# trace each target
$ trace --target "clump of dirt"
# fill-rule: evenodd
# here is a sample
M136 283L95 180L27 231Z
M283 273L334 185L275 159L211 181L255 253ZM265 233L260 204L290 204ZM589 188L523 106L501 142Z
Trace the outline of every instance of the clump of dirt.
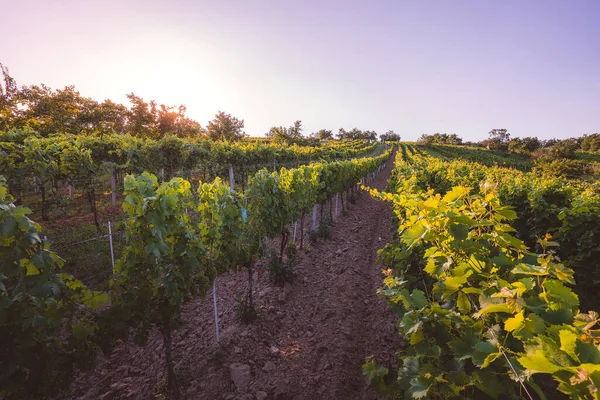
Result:
M264 265L256 268L255 278L256 299L260 309L259 319L249 326L235 321L235 295L245 293L247 275L245 271L227 274L218 278L216 282L220 335L220 344L216 343L212 296L185 305L183 327L174 334L173 353L182 393L189 399L378 399L361 372L361 366L370 354L383 363L394 363L394 350L400 346L401 340L395 325L396 318L376 292L382 281L381 268L375 264L376 252L392 239L394 229L390 205L373 199L363 191L355 204L350 204L348 215L335 217L330 240L318 242L310 251L302 250L298 252L297 276L294 282L281 288L270 284ZM129 343L120 344L109 358L100 360L94 371L80 376L72 387L72 397L82 399L111 399L116 398L149 399L164 393L165 379L162 339L155 331L146 346L141 348ZM383 189L392 166L391 161L370 186ZM306 233L310 227L310 218L306 218Z

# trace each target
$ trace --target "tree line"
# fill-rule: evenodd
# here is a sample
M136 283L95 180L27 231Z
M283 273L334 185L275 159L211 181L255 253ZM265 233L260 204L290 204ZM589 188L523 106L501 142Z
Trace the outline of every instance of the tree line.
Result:
M220 110L205 127L185 114L187 110L185 105L166 105L153 100L147 101L133 92L128 94L129 106L117 103L107 99L102 102L83 96L72 86L68 86L63 89L53 89L43 84L26 86L19 86L6 67L0 63L2 78L0 82L0 132L12 129L32 131L43 137L59 134L88 135L125 134L137 137L159 140L168 136L175 136L184 138L204 136L214 140L236 141L248 136L244 130L244 121ZM322 129L307 136L303 136L302 122L298 120L290 127L272 127L265 135L280 143L289 145L293 144L308 145L315 144L320 140L353 139L378 140L376 131L354 128L348 131L341 127L335 136L331 130ZM383 141L400 141L400 136L391 130L379 137Z
M419 138L418 143L428 146L439 144L461 145L478 147L482 147L492 150L501 151L525 155L532 155L536 158L543 156L554 158L575 159L575 151L600 152L600 133L595 133L561 140L557 139L540 140L537 137L511 138L507 129L502 128L500 129L492 129L488 134L487 139L477 142L464 141L456 133L450 134L444 133L424 134Z

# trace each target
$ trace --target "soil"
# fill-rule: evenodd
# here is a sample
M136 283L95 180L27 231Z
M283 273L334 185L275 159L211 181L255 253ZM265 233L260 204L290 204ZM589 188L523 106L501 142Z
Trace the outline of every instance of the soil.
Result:
M255 298L260 310L259 320L249 325L236 322L236 295L246 293L247 273L242 271L221 276L216 282L220 335L220 344L216 342L213 302L212 295L191 302L185 306L183 327L174 333L173 344L174 365L183 397L189 399L378 399L360 369L367 356L374 355L377 361L394 365L394 351L401 346L402 341L395 324L396 318L387 305L376 293L382 282L381 266L376 265L377 250L393 239L394 229L390 204L372 199L366 192L362 192L345 217L340 215L335 218L330 239L320 241L309 250L298 251L297 278L282 288L272 285L263 266L259 265L255 276ZM147 345L140 348L129 342L119 345L110 357L99 360L94 370L78 377L71 389L71 399L142 399L161 398L165 392L165 367L162 340L158 332L153 332ZM370 185L383 190L392 167L391 161ZM311 216L306 216L305 225L310 225Z

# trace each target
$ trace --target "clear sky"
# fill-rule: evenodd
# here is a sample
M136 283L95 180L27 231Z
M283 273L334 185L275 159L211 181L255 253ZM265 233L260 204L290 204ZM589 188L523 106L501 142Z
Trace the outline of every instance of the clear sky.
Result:
M164 1L146 0L0 0L0 61L7 66L20 85L45 84L55 89L74 84L81 94L101 101L107 98L124 103L129 92L170 105L186 104L189 115L205 126L219 109L245 120L248 135L263 135L271 126L288 125L300 118L308 134L324 127L335 132L341 127L376 130L380 134L392 128L408 141L423 134L438 132L456 133L466 140L482 140L492 128L507 128L512 136L569 137L600 131L600 0L431 0L391 1L179 0Z

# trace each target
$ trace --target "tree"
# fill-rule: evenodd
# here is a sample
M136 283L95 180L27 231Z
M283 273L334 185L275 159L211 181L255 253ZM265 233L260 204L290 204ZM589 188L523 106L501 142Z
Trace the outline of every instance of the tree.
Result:
M541 145L539 140L535 137L528 137L524 138L511 138L508 145L508 149L510 152L522 154L530 154L540 148Z
M272 127L266 135L268 137L272 138L275 142L280 143L284 143L290 145L299 141L302 137L302 124L300 120L297 120L293 125L287 128L283 127Z
M141 97L137 96L133 93L126 95L132 104L128 114L128 121L127 132L134 136L145 137L153 136L154 126L154 113L151 104L145 102Z
M337 135L336 135L340 140L345 139L352 139L354 140L359 139L376 140L378 134L374 131L362 131L358 128L354 128L348 132L344 128L340 128Z
M374 131L367 130L367 131L362 132L364 139L369 140L376 141L377 139L377 133Z
M510 135L506 129L492 129L488 135L489 137L484 143L488 149L495 150L501 150L505 151L508 150L508 146L510 139Z
M247 136L243 130L244 126L244 120L239 120L231 115L221 111L219 111L215 116L214 120L209 122L206 129L206 132L210 139L217 140L235 141Z
M570 139L560 141L549 148L548 149L548 153L552 159L574 159L576 151L577 146L575 142Z
M15 112L15 101L18 89L15 79L10 76L8 68L0 63L0 69L2 73L3 82L0 82L0 130L6 130L11 126L11 122Z
M600 133L593 133L595 134L588 135L584 135L583 139L581 143L581 150L586 151L595 152L600 151Z
M330 140L334 138L331 130L323 129L311 134L311 137L316 138L322 140Z
M400 141L401 138L399 134L397 134L392 130L388 130L386 133L381 135L380 138L382 142L387 141Z
M89 365L94 355L94 349L89 340L96 328L93 315L98 307L108 300L106 294L89 290L81 282L60 270L65 262L49 249L48 245L41 239L41 227L26 216L32 212L26 208L14 205L12 197L8 194L4 178L0 176L0 252L2 261L0 265L0 336L3 342L1 353L2 371L0 375L0 396L4 399L17 399L59 397L62 390L68 387L75 369Z
M430 146L434 144L434 136L432 135L423 134L419 137L418 142L418 143L426 146Z
M423 134L419 139L419 142L425 145L440 144L444 144L459 145L463 144L463 140L456 134L436 133L432 135Z

